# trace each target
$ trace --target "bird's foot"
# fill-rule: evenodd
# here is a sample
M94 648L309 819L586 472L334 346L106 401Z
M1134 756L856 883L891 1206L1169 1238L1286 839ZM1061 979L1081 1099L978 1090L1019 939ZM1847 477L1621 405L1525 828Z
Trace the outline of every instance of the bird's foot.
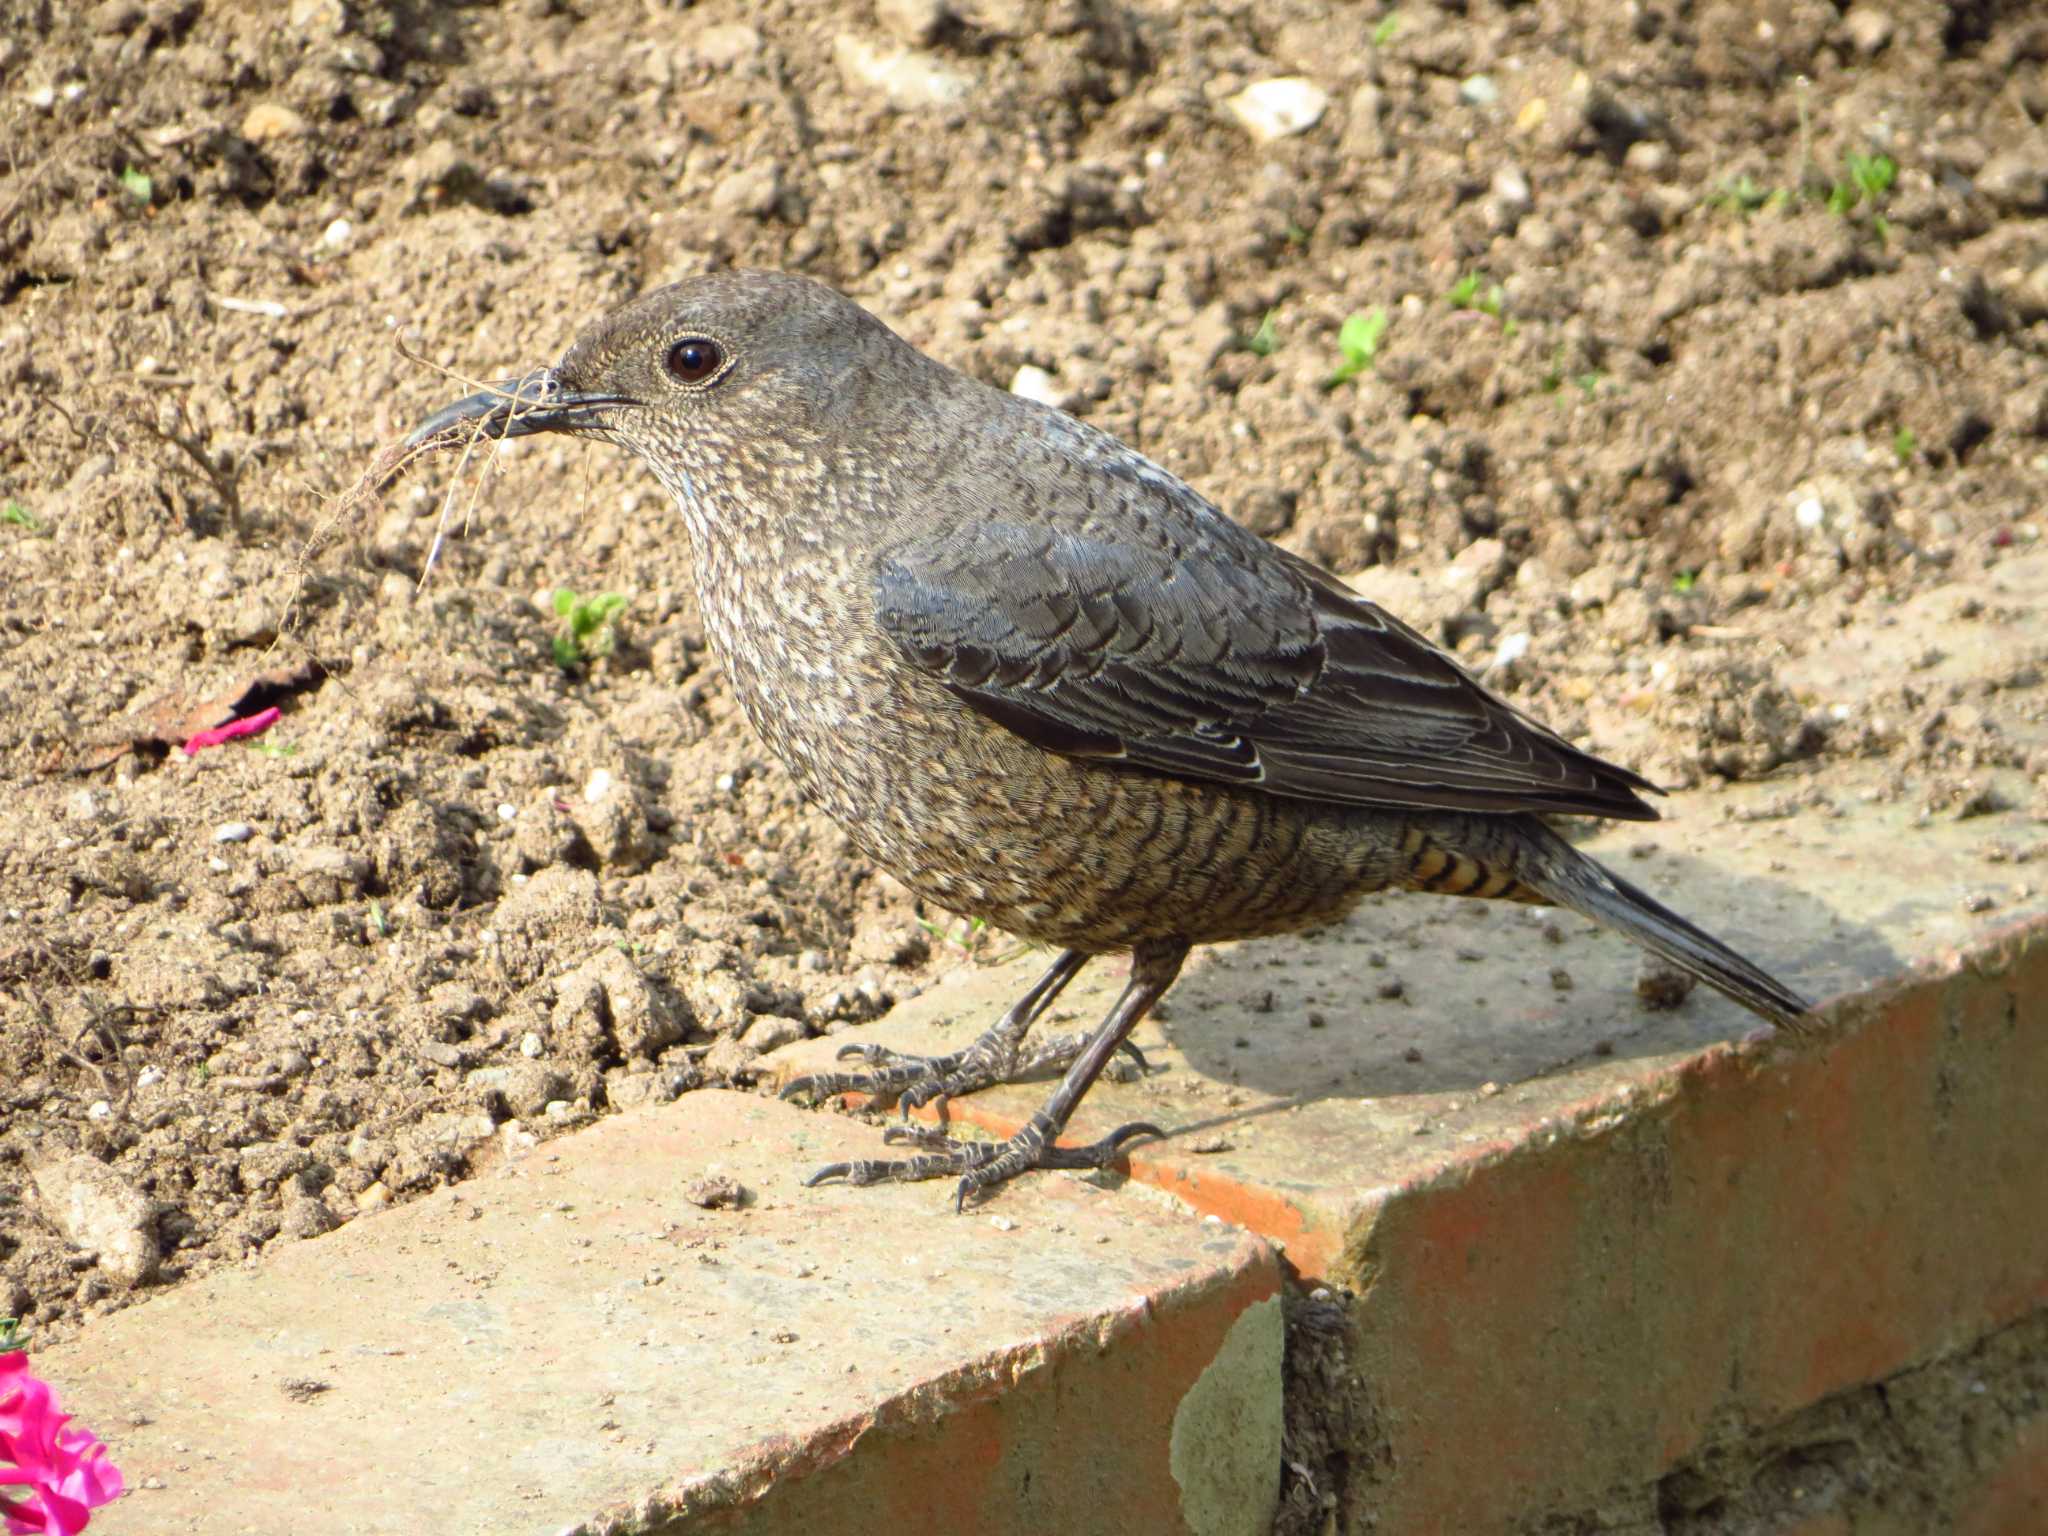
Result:
M990 1188L1031 1169L1097 1169L1114 1165L1126 1143L1140 1136L1162 1137L1165 1133L1151 1123L1127 1123L1095 1142L1081 1147L1064 1147L1055 1141L1056 1129L1041 1111L1025 1127L1005 1142L958 1141L937 1128L918 1125L894 1125L883 1131L885 1144L923 1148L916 1156L900 1159L865 1159L830 1164L813 1172L804 1182L808 1187L840 1178L855 1186L887 1182L919 1181L959 1175L955 1210L962 1209L969 1195Z
M875 1043L848 1044L837 1052L838 1061L858 1060L866 1064L866 1071L814 1074L793 1080L780 1091L784 1100L806 1094L814 1101L846 1093L862 1093L879 1102L898 1101L904 1114L934 1100L947 1099L1006 1082L1025 1080L1049 1068L1064 1068L1072 1062L1087 1042L1087 1032L1076 1032L1047 1039L1024 1052L990 1031L964 1050L932 1057L901 1053ZM1120 1047L1141 1074L1150 1067L1138 1047L1125 1040Z

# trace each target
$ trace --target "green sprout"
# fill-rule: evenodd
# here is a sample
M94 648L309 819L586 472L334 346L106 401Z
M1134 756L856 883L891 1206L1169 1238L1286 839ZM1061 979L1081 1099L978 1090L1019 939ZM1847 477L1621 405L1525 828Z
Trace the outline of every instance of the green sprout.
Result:
M1865 155L1850 153L1845 160L1847 175L1834 181L1827 197L1827 208L1836 216L1846 218L1858 207L1867 202L1873 209L1873 227L1882 239L1889 236L1889 221L1874 211L1894 185L1897 177L1897 163L1887 155Z
M17 527L31 534L41 534L44 530L44 524L20 502L10 499L0 505L0 523Z
M574 671L589 661L611 655L616 647L616 618L628 603L627 596L616 592L608 592L582 597L570 588L556 588L552 595L553 610L564 622L552 640L553 660L565 671Z
M1470 272L1455 283L1446 295L1446 300L1452 308L1483 313L1498 319L1502 317L1504 297L1503 288L1497 283L1486 285L1484 277L1479 272Z
M1446 293L1446 301L1453 309L1468 310L1487 315L1501 322L1503 338L1512 337L1520 327L1515 320L1505 314L1505 297L1503 287L1497 283L1488 284L1482 274L1476 271L1467 274L1456 282Z
M1765 186L1746 173L1725 181L1705 199L1708 205L1745 216L1756 211L1776 211L1790 200L1785 189Z
M1918 449L1917 435L1908 427L1900 427L1893 436L1892 447L1896 460L1901 467L1908 466L1916 456Z
M1677 594L1686 594L1695 590L1698 578L1698 571L1693 569L1682 569L1673 576L1672 589Z
M1342 324L1338 338L1338 345L1343 361L1324 383L1326 388L1334 387L1372 368L1375 363L1378 348L1389 323L1389 317L1384 307L1376 307L1371 310L1352 314Z
M10 1316L0 1318L0 1355L26 1349L26 1330L21 1319Z
M119 173L118 179L124 191L135 201L145 205L151 202L153 195L153 179L147 174L132 167L124 167Z
M1400 11L1391 11L1376 24L1370 35L1370 41L1375 48L1383 48L1392 41L1401 23Z
M1268 310L1251 336L1245 339L1242 345L1244 349L1262 358L1272 356L1279 344L1276 323L1277 310Z

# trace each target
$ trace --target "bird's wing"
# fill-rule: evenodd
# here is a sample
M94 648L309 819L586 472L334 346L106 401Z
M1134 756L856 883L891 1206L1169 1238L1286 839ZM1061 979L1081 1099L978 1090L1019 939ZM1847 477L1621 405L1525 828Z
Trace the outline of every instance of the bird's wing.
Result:
M1636 820L1657 816L1636 794L1654 785L1575 748L1488 692L1421 636L1328 575L1235 525L1149 464L1148 495L1176 494L1172 515L1074 522L978 521L895 545L878 562L873 600L880 623L904 655L976 710L1047 750L1183 777L1255 788L1270 794L1365 805L1581 813Z

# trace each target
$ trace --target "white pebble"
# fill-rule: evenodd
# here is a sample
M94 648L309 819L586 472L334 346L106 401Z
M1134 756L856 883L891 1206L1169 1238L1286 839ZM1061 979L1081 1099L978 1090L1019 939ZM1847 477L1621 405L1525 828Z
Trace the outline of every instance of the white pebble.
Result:
M1225 101L1230 112L1254 139L1263 143L1303 133L1320 121L1328 107L1328 94L1305 77L1296 76L1261 80L1250 85Z
M1526 632L1514 632L1503 637L1497 649L1493 664L1497 667L1508 666L1522 658L1529 651L1531 636Z
M1469 106L1490 106L1499 100L1499 88L1490 76L1483 74L1475 74L1463 80L1459 87L1460 98Z
M95 1121L109 1119L113 1113L111 1104L105 1100L97 1100L90 1104L86 1112L87 1118Z
M537 1058L543 1054L544 1044L537 1033L530 1031L522 1036L519 1047L522 1055L530 1059Z
M1825 519L1825 508L1823 503L1818 497L1810 496L1801 500L1794 509L1795 522L1803 529L1814 529L1820 527Z
M516 819L516 808L510 804L501 802L496 808L496 814L501 821L508 823Z
M997 1215L990 1218L990 1225L1000 1232L1008 1232L1014 1230L1017 1222L1004 1216Z
M318 243L325 249L337 250L349 245L354 233L354 227L351 221L346 218L336 218L325 227Z
M1010 384L1010 392L1017 396L1056 408L1064 408L1067 402L1067 395L1050 372L1034 365L1027 364L1018 368Z
M218 844L242 843L251 839L255 833L253 827L245 822L227 822L216 827L213 834L213 841Z
M609 770L600 767L590 774L583 791L585 802L594 804L604 799L613 786L613 777Z
M147 1065L138 1072L136 1079L136 1089L146 1089L155 1085L164 1079L164 1072L156 1065Z

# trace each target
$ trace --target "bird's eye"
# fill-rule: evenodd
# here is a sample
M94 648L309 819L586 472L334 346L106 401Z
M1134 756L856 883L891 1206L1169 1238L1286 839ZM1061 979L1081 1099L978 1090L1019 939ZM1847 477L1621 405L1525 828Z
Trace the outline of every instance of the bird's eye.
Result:
M672 345L665 357L665 367L672 378L683 384L703 383L719 371L725 360L723 349L709 338L694 337L680 340Z

